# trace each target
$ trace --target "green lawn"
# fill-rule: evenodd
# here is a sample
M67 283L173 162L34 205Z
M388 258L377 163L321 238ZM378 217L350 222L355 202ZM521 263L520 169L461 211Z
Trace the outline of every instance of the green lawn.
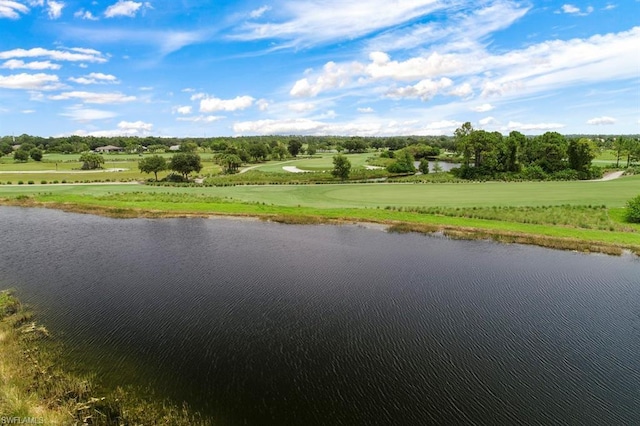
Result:
M394 221L467 229L472 228L495 234L510 232L533 236L540 245L547 244L539 238L570 238L589 243L628 247L640 253L640 226L623 224L624 207L627 201L640 193L640 175L603 182L577 181L573 182L469 183L447 184L339 184L313 185L267 185L220 187L164 187L160 186L104 184L80 185L26 185L14 186L0 185L0 198L14 199L22 194L32 196L33 201L51 203L58 207L77 206L80 211L98 212L111 211L119 216L136 209L145 212L185 214L229 214L234 215L281 216L302 220L317 218L345 220L385 222ZM527 209L497 212L486 207L542 207L529 214ZM418 207L447 207L450 211L441 213L431 210L419 211ZM582 206L607 206L573 210L565 205ZM466 217L456 217L458 207ZM562 242L562 247L576 249Z
M319 208L354 208L396 206L431 206L454 207L493 206L536 206L570 204L575 205L604 205L610 208L622 208L627 201L640 193L640 176L633 176L605 182L574 181L566 182L522 182L504 183L500 182L443 184L360 184L245 186L196 188L117 185L65 186L60 185L0 186L0 197L41 192L59 194L88 195L124 192L187 193L230 198L238 201L257 202L282 206L305 206Z
M283 162L283 161L268 162L255 168L257 170L265 172L283 172L283 166L294 166L300 168L298 169L313 171L329 171L333 169L333 156L337 154L327 154L323 153L317 155L312 158L307 158L303 157ZM366 159L373 156L373 153L361 153L359 154L345 154L351 163L352 167L364 167L366 164Z

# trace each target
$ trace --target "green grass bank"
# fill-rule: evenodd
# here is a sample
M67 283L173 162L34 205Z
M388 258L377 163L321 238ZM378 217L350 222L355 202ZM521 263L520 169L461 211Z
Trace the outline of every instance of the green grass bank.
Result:
M185 406L178 406L162 399L154 399L133 388L120 388L108 391L95 386L95 377L74 373L75 367L65 364L64 348L47 329L37 323L32 314L10 291L0 291L0 417L15 424L104 425L212 425L213 423L192 412Z
M178 217L219 215L250 216L286 223L322 223L373 222L420 232L442 232L456 238L483 238L545 246L554 248L620 254L626 249L640 254L640 226L624 222L624 204L640 192L640 175L603 182L501 182L442 184L358 184L336 185L267 185L232 187L159 187L139 185L115 185L0 187L0 202L12 205L52 208L117 217Z

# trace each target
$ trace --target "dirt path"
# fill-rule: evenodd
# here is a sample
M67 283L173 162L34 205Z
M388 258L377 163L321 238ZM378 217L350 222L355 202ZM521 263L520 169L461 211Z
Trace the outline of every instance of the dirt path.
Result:
M603 176L601 179L596 179L592 181L595 181L600 182L604 181L608 181L620 178L624 173L624 171L616 171L618 172L613 172Z
M284 170L291 173L306 173L311 171L300 169L294 166L284 166L283 169Z
M259 164L257 165L248 167L240 170L238 173L239 174L245 173L251 170L267 165L267 164ZM268 164L270 165L277 165L289 163L297 160L287 160L289 161L279 162L281 163Z

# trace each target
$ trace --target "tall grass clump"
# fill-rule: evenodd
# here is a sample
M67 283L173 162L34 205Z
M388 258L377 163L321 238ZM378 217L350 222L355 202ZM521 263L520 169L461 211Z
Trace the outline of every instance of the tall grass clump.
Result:
M634 223L640 223L640 194L634 198L628 201L626 207L626 218L627 222Z
M77 368L65 366L65 348L51 336L48 330L33 321L32 315L10 291L0 291L0 414L6 418L28 419L35 424L84 425L208 425L213 423L183 406L177 406L169 401L147 396L145 392L132 388L121 388L111 391L98 388L93 375L81 375L70 372Z

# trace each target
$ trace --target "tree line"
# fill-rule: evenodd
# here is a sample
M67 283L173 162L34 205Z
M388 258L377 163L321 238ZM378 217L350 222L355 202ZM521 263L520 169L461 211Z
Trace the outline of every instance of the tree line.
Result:
M520 176L525 179L591 179L601 175L601 169L592 167L592 161L597 155L599 148L595 141L586 137L568 138L557 132L547 132L539 136L528 137L517 131L513 131L506 137L500 133L474 129L470 123L466 122L454 132L456 151L462 158L462 166L453 172L460 177L467 179L490 178L499 178L505 175ZM618 137L612 141L612 147L618 147L618 165L623 154L627 155L627 167L636 159L640 159L640 139L627 137Z

